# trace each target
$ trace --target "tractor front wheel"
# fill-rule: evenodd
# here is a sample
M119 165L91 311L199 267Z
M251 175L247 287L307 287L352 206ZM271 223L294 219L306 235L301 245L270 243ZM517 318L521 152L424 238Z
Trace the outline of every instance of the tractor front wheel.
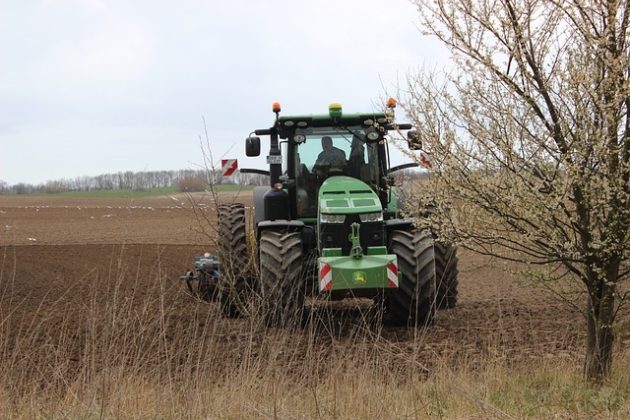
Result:
M399 275L399 288L388 295L385 301L386 320L395 325L420 326L432 323L436 308L436 277L433 239L429 231L402 231L398 230L392 232L389 243L391 253L397 255Z
M301 232L261 231L260 242L260 273L262 304L263 315L268 326L287 326L292 322L301 322L304 300L303 252Z

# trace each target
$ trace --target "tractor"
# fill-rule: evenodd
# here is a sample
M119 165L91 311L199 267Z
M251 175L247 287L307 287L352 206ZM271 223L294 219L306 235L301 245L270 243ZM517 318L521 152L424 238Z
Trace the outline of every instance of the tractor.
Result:
M451 244L441 242L432 229L419 229L413 219L401 217L397 190L391 173L418 165L413 163L390 167L387 133L407 131L407 146L414 151L422 148L419 137L409 124L397 124L394 120L395 99L388 99L386 111L378 113L344 113L340 104L333 103L326 114L284 116L278 103L274 103L275 120L271 128L255 129L245 141L246 156L255 158L261 154L261 136L269 136L269 150L266 160L270 170L244 169L240 171L269 175L269 186L254 188L253 234L248 235L245 205L236 203L219 206L219 250L223 267L219 282L221 308L226 316L235 317L245 315L252 296L258 296L263 315L268 325L281 326L300 318L306 297L334 300L359 297L371 299L382 308L383 319L391 324L409 326L427 325L432 322L437 309L453 307L457 299L457 249Z

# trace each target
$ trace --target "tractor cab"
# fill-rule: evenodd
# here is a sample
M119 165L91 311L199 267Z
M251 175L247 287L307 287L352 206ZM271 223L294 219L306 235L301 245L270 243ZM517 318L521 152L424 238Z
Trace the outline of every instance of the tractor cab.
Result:
M389 154L386 136L389 130L407 130L412 127L408 124L394 124L394 113L395 101L389 100L387 112L367 114L344 114L340 104L334 103L330 105L328 114L310 115L280 116L280 105L275 103L276 122L270 129L256 130L255 135L269 135L271 145L267 161L270 165L271 188L265 214L260 213L257 220L272 220L277 219L302 220L308 224L315 223L318 216L319 194L322 184L331 177L349 177L364 183L361 189L368 189L376 195L385 213L385 219L389 216L387 208L395 208L395 197L391 192L389 175L392 170L389 165ZM258 156L260 152L260 138L251 135L246 142L247 156ZM414 132L409 133L409 145L413 149L418 147Z
M381 167L378 151L379 145L377 141L368 141L367 136L367 130L362 126L342 127L332 127L297 128L293 136L293 140L283 143L285 149L283 165L283 172L288 178L295 180L296 214L297 218L311 218L317 216L317 199L321 185L327 179L334 176L345 176L361 180L367 184L373 192L378 192L380 176L383 171Z

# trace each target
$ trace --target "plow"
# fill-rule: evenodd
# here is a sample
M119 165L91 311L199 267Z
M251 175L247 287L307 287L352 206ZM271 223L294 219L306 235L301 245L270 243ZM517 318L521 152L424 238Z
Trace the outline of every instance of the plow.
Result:
M220 275L220 263L218 257L206 252L204 255L194 257L193 269L186 272L181 278L185 283L188 290L191 295L206 301L213 301L217 295Z

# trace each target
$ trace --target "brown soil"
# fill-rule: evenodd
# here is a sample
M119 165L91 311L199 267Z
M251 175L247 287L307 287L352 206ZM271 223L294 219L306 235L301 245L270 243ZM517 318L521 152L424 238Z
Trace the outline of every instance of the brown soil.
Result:
M206 244L212 240L214 233L213 197L207 194L196 193L191 195L177 194L166 196L136 199L114 198L78 198L59 196L0 196L0 245L38 245L128 243L195 244ZM216 198L221 202L229 202L237 199L251 206L251 193L237 198L231 194L222 193Z
M186 292L179 277L191 266L192 257L210 249L211 236L212 210L194 213L189 207L168 205L170 198L136 200L132 203L113 200L51 200L39 202L28 198L6 200L2 197L0 219L0 319L12 318L12 325L32 326L46 323L51 338L57 329L78 330L95 306L107 308L113 300L140 303L155 300L160 309L167 312L172 336L193 322L201 329L215 327L216 317L199 316L200 307ZM489 356L510 362L581 357L583 342L583 321L577 313L545 291L517 280L486 258L463 252L460 256L460 296L457 308L440 312L436 324L425 330L386 327L381 331L382 343L394 354L417 354L422 363L429 363L437 356L473 362ZM356 339L356 330L361 310L334 309L336 331L326 330L327 342L348 342ZM238 343L239 331L247 335L247 320L222 320L226 338L235 349L248 343ZM23 334L23 328L3 329L3 334ZM216 312L216 305L205 305L200 310L207 314ZM199 224L199 213L211 221Z

